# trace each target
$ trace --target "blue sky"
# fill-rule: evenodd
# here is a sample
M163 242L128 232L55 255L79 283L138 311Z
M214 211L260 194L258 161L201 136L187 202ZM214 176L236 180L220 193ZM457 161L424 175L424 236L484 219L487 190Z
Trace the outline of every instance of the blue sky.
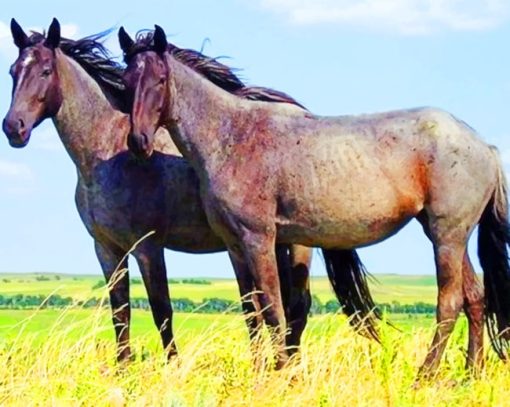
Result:
M510 3L504 0L303 0L140 1L136 2L90 0L77 5L67 0L47 2L31 1L2 3L0 12L0 110L2 117L9 107L11 85L8 68L16 56L8 26L12 16L26 29L47 27L53 16L58 17L67 36L77 38L123 24L130 34L157 23L164 27L171 40L181 46L200 49L203 43L208 56L229 56L227 63L242 70L241 75L248 83L273 87L291 94L315 113L327 115L364 113L428 105L448 110L474 127L486 141L498 146L508 170L510 162ZM92 241L81 223L74 205L75 168L61 145L51 122L47 121L34 131L29 145L23 151L10 148L4 135L0 136L0 272L25 272L44 271L100 274L100 269L94 254ZM434 273L431 245L413 221L397 235L380 244L359 251L369 271L420 274ZM167 252L168 276L233 276L226 254L196 256ZM106 44L116 56L120 54L115 33ZM316 253L313 270L315 274L323 273L322 259ZM471 244L472 258L477 256Z

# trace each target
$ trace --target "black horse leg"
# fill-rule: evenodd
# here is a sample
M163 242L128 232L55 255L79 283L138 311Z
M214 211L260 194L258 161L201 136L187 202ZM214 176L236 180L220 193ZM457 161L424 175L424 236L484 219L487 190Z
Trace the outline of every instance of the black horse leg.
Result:
M172 327L173 319L173 310L171 304L166 271L163 248L148 241L144 241L133 253L138 263L147 292L153 316L154 321L161 335L163 346L167 353L168 359L178 354L174 339Z
M110 302L112 309L112 317L116 335L117 349L117 358L120 363L131 359L131 351L129 343L130 308L129 299L129 277L127 267L127 258L122 250L116 247L95 241L95 250L103 271L106 281L109 285L109 292Z

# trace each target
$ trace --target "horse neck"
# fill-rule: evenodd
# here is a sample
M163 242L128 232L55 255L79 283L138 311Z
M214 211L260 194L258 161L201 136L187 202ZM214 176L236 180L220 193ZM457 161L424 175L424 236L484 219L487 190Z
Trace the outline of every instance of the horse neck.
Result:
M125 136L129 130L129 118L125 115L113 108L103 91L96 81L77 63L57 49L57 65L62 95L62 104L54 120L57 131L66 149L83 177L87 178L91 176L92 170L97 162L108 159L120 151L125 149Z
M170 89L171 101L168 108L166 124L175 143L184 156L190 161L199 175L212 171L222 163L228 154L227 148L231 143L232 134L231 129L234 122L242 122L249 113L249 105L239 97L229 94L178 61L171 56L167 56L171 75L168 85Z

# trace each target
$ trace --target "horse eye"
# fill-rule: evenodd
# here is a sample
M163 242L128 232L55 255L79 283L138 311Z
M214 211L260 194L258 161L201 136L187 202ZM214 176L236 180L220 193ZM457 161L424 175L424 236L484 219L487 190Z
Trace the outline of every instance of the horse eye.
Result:
M158 84L161 85L163 85L165 82L165 77L160 77L159 80Z
M51 73L51 69L50 68L46 68L42 71L41 75L44 77L48 77Z

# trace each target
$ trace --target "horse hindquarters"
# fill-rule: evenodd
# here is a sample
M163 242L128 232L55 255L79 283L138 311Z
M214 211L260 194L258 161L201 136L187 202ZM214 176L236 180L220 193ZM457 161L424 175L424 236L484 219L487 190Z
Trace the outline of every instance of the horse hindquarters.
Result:
M483 316L481 312L483 295L476 283L467 253L467 242L476 225L480 223L479 236L479 255L485 274L487 298L486 304L499 304L489 309L496 318L500 328L506 326L510 320L510 301L501 305L503 291L510 279L504 270L509 270L506 256L508 239L506 211L506 192L501 164L498 159L487 146L461 134L456 136L445 131L445 136L437 149L443 151L428 169L429 184L427 205L417 218L422 224L427 235L433 243L437 271L438 287L437 329L425 361L420 371L420 375L431 378L436 372L439 362L462 306L466 309L470 326L470 339L467 366L481 362ZM488 283L492 279L496 279L499 286L491 291ZM503 319L500 311L504 311L506 315Z

